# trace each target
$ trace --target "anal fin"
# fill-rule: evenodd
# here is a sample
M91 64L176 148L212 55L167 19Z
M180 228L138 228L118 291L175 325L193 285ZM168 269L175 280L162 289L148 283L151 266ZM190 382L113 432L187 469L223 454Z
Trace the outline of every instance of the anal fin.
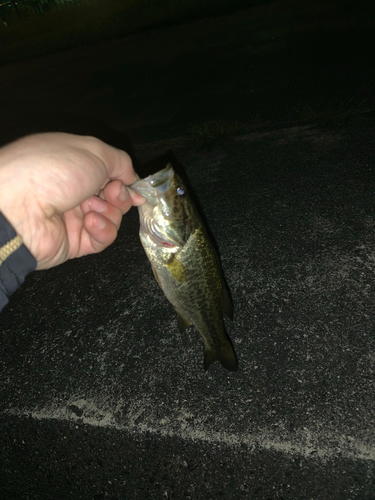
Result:
M179 330L181 333L185 331L191 324L191 322L190 322L183 317L180 313L176 311L177 313L177 322Z

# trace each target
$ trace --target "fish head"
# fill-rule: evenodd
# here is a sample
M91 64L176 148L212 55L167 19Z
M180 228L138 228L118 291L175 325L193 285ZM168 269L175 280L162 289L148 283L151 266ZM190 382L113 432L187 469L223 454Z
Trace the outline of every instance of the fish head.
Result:
M179 251L184 245L195 228L194 219L194 209L185 185L182 180L174 170L171 164L168 164L166 168L146 178L138 180L129 187L139 194L146 198L146 202L139 207L140 219L141 227L140 232L154 244L167 250L174 253Z

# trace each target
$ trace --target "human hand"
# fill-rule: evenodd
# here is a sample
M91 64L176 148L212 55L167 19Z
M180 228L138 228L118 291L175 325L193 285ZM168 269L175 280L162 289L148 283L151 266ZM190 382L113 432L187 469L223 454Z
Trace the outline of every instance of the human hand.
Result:
M20 139L0 149L0 210L23 240L24 244L37 261L37 269L46 269L62 263L66 260L101 251L111 244L115 239L123 216L131 207L141 205L145 199L125 187L137 179L130 157L127 153L110 146L95 138L61 133L45 133L30 136Z

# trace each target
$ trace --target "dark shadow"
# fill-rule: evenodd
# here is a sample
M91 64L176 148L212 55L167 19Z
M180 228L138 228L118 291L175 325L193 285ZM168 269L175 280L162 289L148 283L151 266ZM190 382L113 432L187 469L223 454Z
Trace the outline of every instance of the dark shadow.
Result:
M27 135L32 134L46 132L61 132L82 135L87 135L96 137L110 145L125 151L131 156L136 170L139 164L135 156L131 139L127 136L113 129L98 119L88 116L76 114L59 112L49 112L36 116L33 112L32 114L18 115L16 123L8 119L3 119L0 129L0 146L1 146Z

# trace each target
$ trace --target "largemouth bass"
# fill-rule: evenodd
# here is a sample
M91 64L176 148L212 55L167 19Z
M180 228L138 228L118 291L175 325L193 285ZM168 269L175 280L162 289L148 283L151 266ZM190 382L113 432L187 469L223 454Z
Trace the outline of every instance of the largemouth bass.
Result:
M179 330L183 332L192 323L203 337L205 346L204 357L204 369L206 370L216 359L228 370L236 371L238 367L237 359L230 340L224 329L223 311L231 318L233 317L231 300L223 278L219 260L196 208L193 203L182 180L174 171L170 163L166 168L144 179L138 180L129 187L145 197L147 201L139 207L140 225L140 239L150 262L156 279L167 298L176 310Z

